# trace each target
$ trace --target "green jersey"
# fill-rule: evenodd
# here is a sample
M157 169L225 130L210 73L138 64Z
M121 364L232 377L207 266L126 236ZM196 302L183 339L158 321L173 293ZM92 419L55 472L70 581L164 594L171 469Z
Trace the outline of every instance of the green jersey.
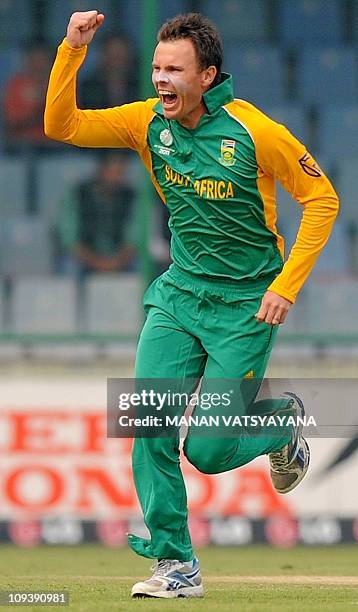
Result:
M86 49L71 49L65 39L59 49L50 77L45 116L45 130L50 137L80 146L97 147L128 147L138 152L149 172L154 184L170 212L170 228L172 232L172 257L176 266L189 274L249 284L254 292L263 285L293 302L329 236L338 208L338 199L330 183L302 144L283 126L276 123L248 102L233 97L232 78L224 73L222 83L204 93L203 98L207 110L194 130L187 129L176 121L165 118L158 98L101 110L81 110L76 107L75 86L76 74L86 54ZM284 242L276 227L275 183L276 179L303 205L303 215L296 241L284 266Z
M148 128L148 143L152 157L153 172L165 198L170 214L169 225L172 233L171 250L174 263L183 269L197 275L224 277L237 280L267 277L272 278L282 269L282 257L277 245L277 236L266 224L263 201L257 186L257 163L254 144L248 131L226 111L225 105L233 101L232 79L227 75L222 83L203 96L209 112L202 117L195 130L185 128L175 121L169 121L164 118L160 102L154 106L155 115Z

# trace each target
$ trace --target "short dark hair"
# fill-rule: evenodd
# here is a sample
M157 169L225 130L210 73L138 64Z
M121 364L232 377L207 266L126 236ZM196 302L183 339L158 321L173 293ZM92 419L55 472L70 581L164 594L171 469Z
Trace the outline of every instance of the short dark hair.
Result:
M172 41L187 38L191 40L195 48L200 68L203 70L214 64L217 69L217 74L211 86L212 88L221 81L221 71L223 59L223 46L219 32L216 27L210 20L199 13L187 13L189 14L179 15L169 20L163 24L158 33L157 42L163 42Z

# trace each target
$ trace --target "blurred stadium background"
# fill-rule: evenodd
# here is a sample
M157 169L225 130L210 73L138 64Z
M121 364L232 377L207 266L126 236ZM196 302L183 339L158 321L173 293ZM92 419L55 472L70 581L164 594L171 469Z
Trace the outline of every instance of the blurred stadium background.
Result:
M43 102L34 101L31 86L16 103L16 75L23 75L24 63L35 46L47 49L51 63L72 11L96 9L105 13L106 21L91 46L78 80L83 97L102 75L104 51L109 34L121 37L125 50L119 89L126 86L136 98L151 96L150 65L156 28L169 16L197 9L213 19L221 29L225 50L224 68L234 74L236 95L253 102L299 137L331 178L341 198L341 213L330 241L281 332L269 368L270 377L356 378L358 370L358 147L358 2L354 0L96 0L0 0L0 116L0 271L0 456L0 541L32 546L42 542L53 544L78 544L89 539L111 546L124 545L127 531L143 532L131 477L129 440L106 440L106 377L131 377L137 336L142 322L141 295L148 283L169 261L164 209L151 189L136 158L130 155L120 160L121 188L131 194L131 217L123 243L132 253L120 271L106 271L78 262L78 244L84 239L73 230L71 208L79 186L95 177L103 160L96 153L46 142L33 131L26 131ZM313 468L304 485L287 498L280 498L271 490L266 460L260 459L241 470L218 477L205 477L183 462L191 508L191 529L196 547L207 543L245 545L261 541L286 548L297 543L327 545L358 541L358 493L354 484L358 462L358 435L347 439L316 439L312 440ZM279 228L290 247L300 219L299 206L278 186ZM85 221L106 228L109 219L93 206L96 216Z

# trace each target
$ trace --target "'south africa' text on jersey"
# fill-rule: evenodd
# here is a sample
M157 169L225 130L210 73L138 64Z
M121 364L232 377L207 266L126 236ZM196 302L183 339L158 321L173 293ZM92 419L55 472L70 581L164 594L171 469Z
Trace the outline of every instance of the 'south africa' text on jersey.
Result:
M166 180L172 184L177 184L183 186L192 186L199 196L206 199L219 199L223 200L225 199L234 198L234 190L233 183L229 181L210 179L193 180L191 177L185 176L175 171L166 163L165 172Z

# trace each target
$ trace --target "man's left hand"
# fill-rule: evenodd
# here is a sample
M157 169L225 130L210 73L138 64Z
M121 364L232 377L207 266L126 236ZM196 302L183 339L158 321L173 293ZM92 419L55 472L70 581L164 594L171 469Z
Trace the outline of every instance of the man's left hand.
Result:
M258 312L256 313L255 318L260 322L264 322L271 325L276 325L284 323L289 309L293 304L288 300L271 291L267 291L264 295Z

